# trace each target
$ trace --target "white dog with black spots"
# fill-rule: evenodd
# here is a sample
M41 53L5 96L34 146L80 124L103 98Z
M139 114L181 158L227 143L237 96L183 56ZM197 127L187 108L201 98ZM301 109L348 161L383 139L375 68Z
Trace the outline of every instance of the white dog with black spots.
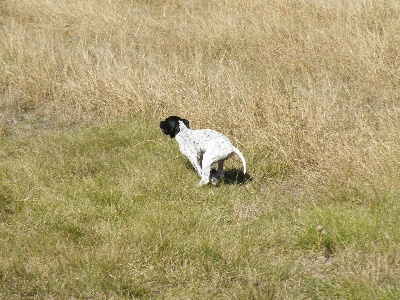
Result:
M201 186L210 183L217 185L219 182L219 178L223 178L224 174L223 169L224 161L227 160L234 152L238 155L242 161L243 165L243 173L246 174L246 162L242 154L237 148L233 146L229 139L223 134L211 129L191 130L189 127L189 121L176 116L171 116L159 123L163 133L173 138L178 142L181 153L187 157L201 178L199 185ZM212 172L211 168L214 163L218 163L218 168L216 172Z

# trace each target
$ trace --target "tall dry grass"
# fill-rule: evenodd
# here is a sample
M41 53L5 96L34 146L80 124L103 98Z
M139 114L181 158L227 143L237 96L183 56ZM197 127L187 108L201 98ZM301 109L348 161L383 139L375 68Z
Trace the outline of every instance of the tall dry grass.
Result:
M400 4L397 0L373 1L259 1L119 1L103 0L77 1L7 0L0 3L0 131L5 135L28 132L36 128L51 127L138 114L160 119L171 114L182 115L190 120L193 127L212 127L228 134L254 164L253 175L263 176L260 164L271 158L281 164L308 186L345 185L350 182L399 187L400 136L398 132L400 105L400 24Z

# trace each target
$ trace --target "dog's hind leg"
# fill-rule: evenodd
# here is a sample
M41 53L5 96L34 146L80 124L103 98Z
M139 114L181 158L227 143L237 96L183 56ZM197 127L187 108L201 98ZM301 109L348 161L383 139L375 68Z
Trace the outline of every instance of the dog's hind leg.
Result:
M224 173L223 168L225 160L220 160L219 162L218 160L218 164L217 175L216 173L217 177L218 178L224 178Z
M220 182L220 179L223 179L224 177L223 167L224 163L225 160L221 160L219 161L218 162L218 168L217 170L213 169L211 170L210 177L210 181L212 185L218 186Z

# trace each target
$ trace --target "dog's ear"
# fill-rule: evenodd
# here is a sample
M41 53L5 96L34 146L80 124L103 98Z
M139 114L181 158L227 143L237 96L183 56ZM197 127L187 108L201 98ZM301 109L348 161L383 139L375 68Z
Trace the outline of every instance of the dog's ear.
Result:
M177 118L177 120L171 120L170 123L170 136L171 138L175 138L176 135L180 132L179 121L182 121L187 128L189 128L189 121L185 119Z
M169 125L170 129L169 127L169 134L171 139L176 137L175 136L179 133L179 126L178 122L174 121L175 120L170 120Z
M164 120L166 121L161 121L160 124L160 129L161 127L163 133L170 136L170 138L175 138L175 137L180 131L179 125L179 121L183 122L188 129L189 127L189 121L185 119L181 119L180 117L175 116L171 116Z
M182 121L185 125L186 127L190 129L189 122L188 120L184 119L182 119Z

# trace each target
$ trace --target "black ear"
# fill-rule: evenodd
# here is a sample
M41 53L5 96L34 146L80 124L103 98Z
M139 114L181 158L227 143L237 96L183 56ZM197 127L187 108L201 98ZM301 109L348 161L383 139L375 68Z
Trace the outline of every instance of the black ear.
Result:
M171 139L174 138L175 138L176 134L180 133L179 132L179 126L178 122L176 122L172 120L169 123L170 128L169 130L169 134Z
M180 117L175 116L171 116L160 122L160 129L161 127L163 133L170 136L170 138L175 138L175 137L180 131L179 125L179 121L183 122L185 126L189 128L189 121L185 119L181 119Z

